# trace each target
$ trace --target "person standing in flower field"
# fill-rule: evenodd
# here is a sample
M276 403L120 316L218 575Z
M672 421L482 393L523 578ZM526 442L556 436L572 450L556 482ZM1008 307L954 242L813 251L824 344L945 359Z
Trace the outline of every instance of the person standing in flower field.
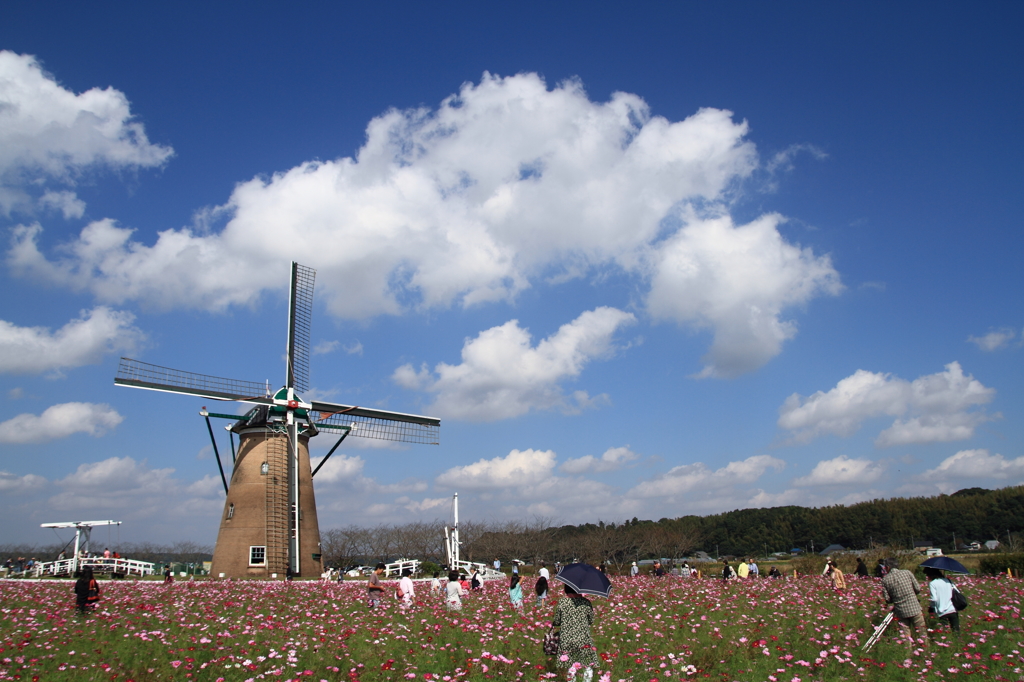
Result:
M441 586L439 578L439 572L435 571L432 578L430 586L430 590L431 596L438 596L441 591Z
M846 586L845 578L843 572L838 567L834 560L829 559L827 563L829 579L830 579L832 587L838 592L845 590Z
M76 605L79 612L83 614L87 613L89 608L93 606L99 601L100 595L100 589L98 583L94 578L92 569L89 566L81 570L80 576L76 582L73 589L76 596Z
M868 568L862 558L858 557L857 561L857 565L855 570L855 574L860 578L865 578L869 576Z
M457 571L453 571L449 573L446 589L446 605L449 610L461 610L462 606L461 598L464 593L463 588L459 580L459 575Z
M374 570L371 574L368 581L368 604L371 609L379 606L384 595L384 589L380 580L380 576L386 568L385 564L381 562L377 564Z
M523 603L523 594L519 576L514 574L511 578L509 591L510 599L514 608L521 611Z
M412 605L415 594L414 584L410 576L410 571L407 569L400 580L398 589L399 595L402 600L403 607L408 607Z
M748 566L749 576L752 578L759 578L759 568L755 560L756 559L751 558L748 562Z
M548 587L548 581L545 576L541 575L537 580L535 584L535 592L536 596L535 607L542 607L547 597Z
M633 561L631 565L630 572L630 577L636 577L639 573L639 569L636 561Z
M552 625L560 628L559 648L556 657L556 666L566 670L568 679L573 679L578 669L583 667L583 681L588 682L592 679L593 671L599 664L597 653L592 639L591 628L594 618L593 604L588 599L577 593L566 584L565 595L558 602Z
M927 643L926 626L918 596L920 592L920 587L912 572L908 570L893 567L882 580L882 588L885 601L893 604L893 613L903 629L911 631L914 637L924 637Z
M930 605L929 612L934 614L938 619L948 623L953 633L959 635L960 631L959 620L959 615L952 601L954 587L950 581L944 577L942 571L932 568L925 568L924 572L929 581L929 587Z
M737 574L739 578L744 579L748 577L749 573L749 566L746 561L741 559L741 560L737 568Z

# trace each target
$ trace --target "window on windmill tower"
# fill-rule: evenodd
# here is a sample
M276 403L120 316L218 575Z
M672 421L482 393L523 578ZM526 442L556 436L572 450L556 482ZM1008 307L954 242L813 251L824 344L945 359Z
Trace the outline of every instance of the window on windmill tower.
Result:
M268 474L269 468L269 463L267 462L263 462L261 466L261 475L265 475Z
M227 514L227 518L230 519L233 517L234 511L234 505L232 502L228 507Z
M250 546L249 551L250 551L249 564L251 566L260 566L265 565L266 546Z

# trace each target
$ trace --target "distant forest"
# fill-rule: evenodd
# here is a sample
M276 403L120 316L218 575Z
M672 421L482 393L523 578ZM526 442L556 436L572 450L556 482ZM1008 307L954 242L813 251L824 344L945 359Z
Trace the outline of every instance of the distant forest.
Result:
M763 556L796 548L809 552L821 550L834 543L854 550L878 545L909 549L921 541L950 551L955 537L958 544L998 539L1005 545L1019 544L1020 532L1024 527L1024 485L994 491L973 488L938 497L883 499L851 505L809 508L795 506L740 510L709 516L689 516L655 521L634 519L623 522L557 526L549 519L497 522L465 521L460 524L464 560L489 562L496 557L505 562L515 558L531 563L561 561L609 562L619 570L630 561L655 558L683 558L701 549L713 557L721 555ZM366 528L351 525L322 532L323 556L332 565L344 565L407 557L443 562L443 520ZM1011 532L1014 542L1006 543Z
M655 522L633 519L619 527L628 535L654 527L691 538L693 550L703 550L714 556L716 551L722 555L757 555L800 548L805 551L819 551L832 544L858 549L881 545L912 548L915 542L927 542L946 551L953 550L954 536L958 545L973 541L999 540L1005 544L1011 532L1015 537L1024 526L1024 485L992 491L980 488L963 489L953 494L934 497L879 499L847 506L841 505L818 508L794 506L738 510L710 516L688 516ZM556 531L555 538L598 532L601 525L587 524L579 526L564 526Z

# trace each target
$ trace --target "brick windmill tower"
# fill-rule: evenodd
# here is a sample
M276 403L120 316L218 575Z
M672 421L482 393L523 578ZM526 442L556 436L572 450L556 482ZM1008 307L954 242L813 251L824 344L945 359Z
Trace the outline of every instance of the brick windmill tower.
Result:
M440 419L305 399L299 394L309 390L309 347L315 270L292 262L291 273L285 385L273 392L268 384L228 379L175 370L122 357L114 384L118 385L250 404L254 407L243 416L213 413L203 408L226 495L211 573L228 577L257 577L317 575L323 570L320 558L320 538L312 478L348 435L409 443L438 444ZM210 422L211 417L230 419L233 467L228 485ZM316 470L311 471L308 447L309 439L323 432L340 436ZM240 437L236 454L233 436Z

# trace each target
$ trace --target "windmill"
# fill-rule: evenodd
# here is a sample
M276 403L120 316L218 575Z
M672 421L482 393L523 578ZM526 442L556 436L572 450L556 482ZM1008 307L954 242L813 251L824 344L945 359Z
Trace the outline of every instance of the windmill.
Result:
M317 574L321 573L320 540L312 478L348 435L408 443L437 444L440 419L305 399L299 394L309 390L310 333L315 270L292 262L288 320L285 386L272 392L269 383L243 381L176 370L121 357L115 385L197 396L214 400L241 402L255 406L243 416L213 413L203 408L226 495L211 572L213 576L252 577ZM228 485L209 420L211 416L235 421L228 428L232 445L233 470ZM310 468L308 440L321 432L332 432L340 437L314 472ZM237 455L234 448L234 434L239 436Z

